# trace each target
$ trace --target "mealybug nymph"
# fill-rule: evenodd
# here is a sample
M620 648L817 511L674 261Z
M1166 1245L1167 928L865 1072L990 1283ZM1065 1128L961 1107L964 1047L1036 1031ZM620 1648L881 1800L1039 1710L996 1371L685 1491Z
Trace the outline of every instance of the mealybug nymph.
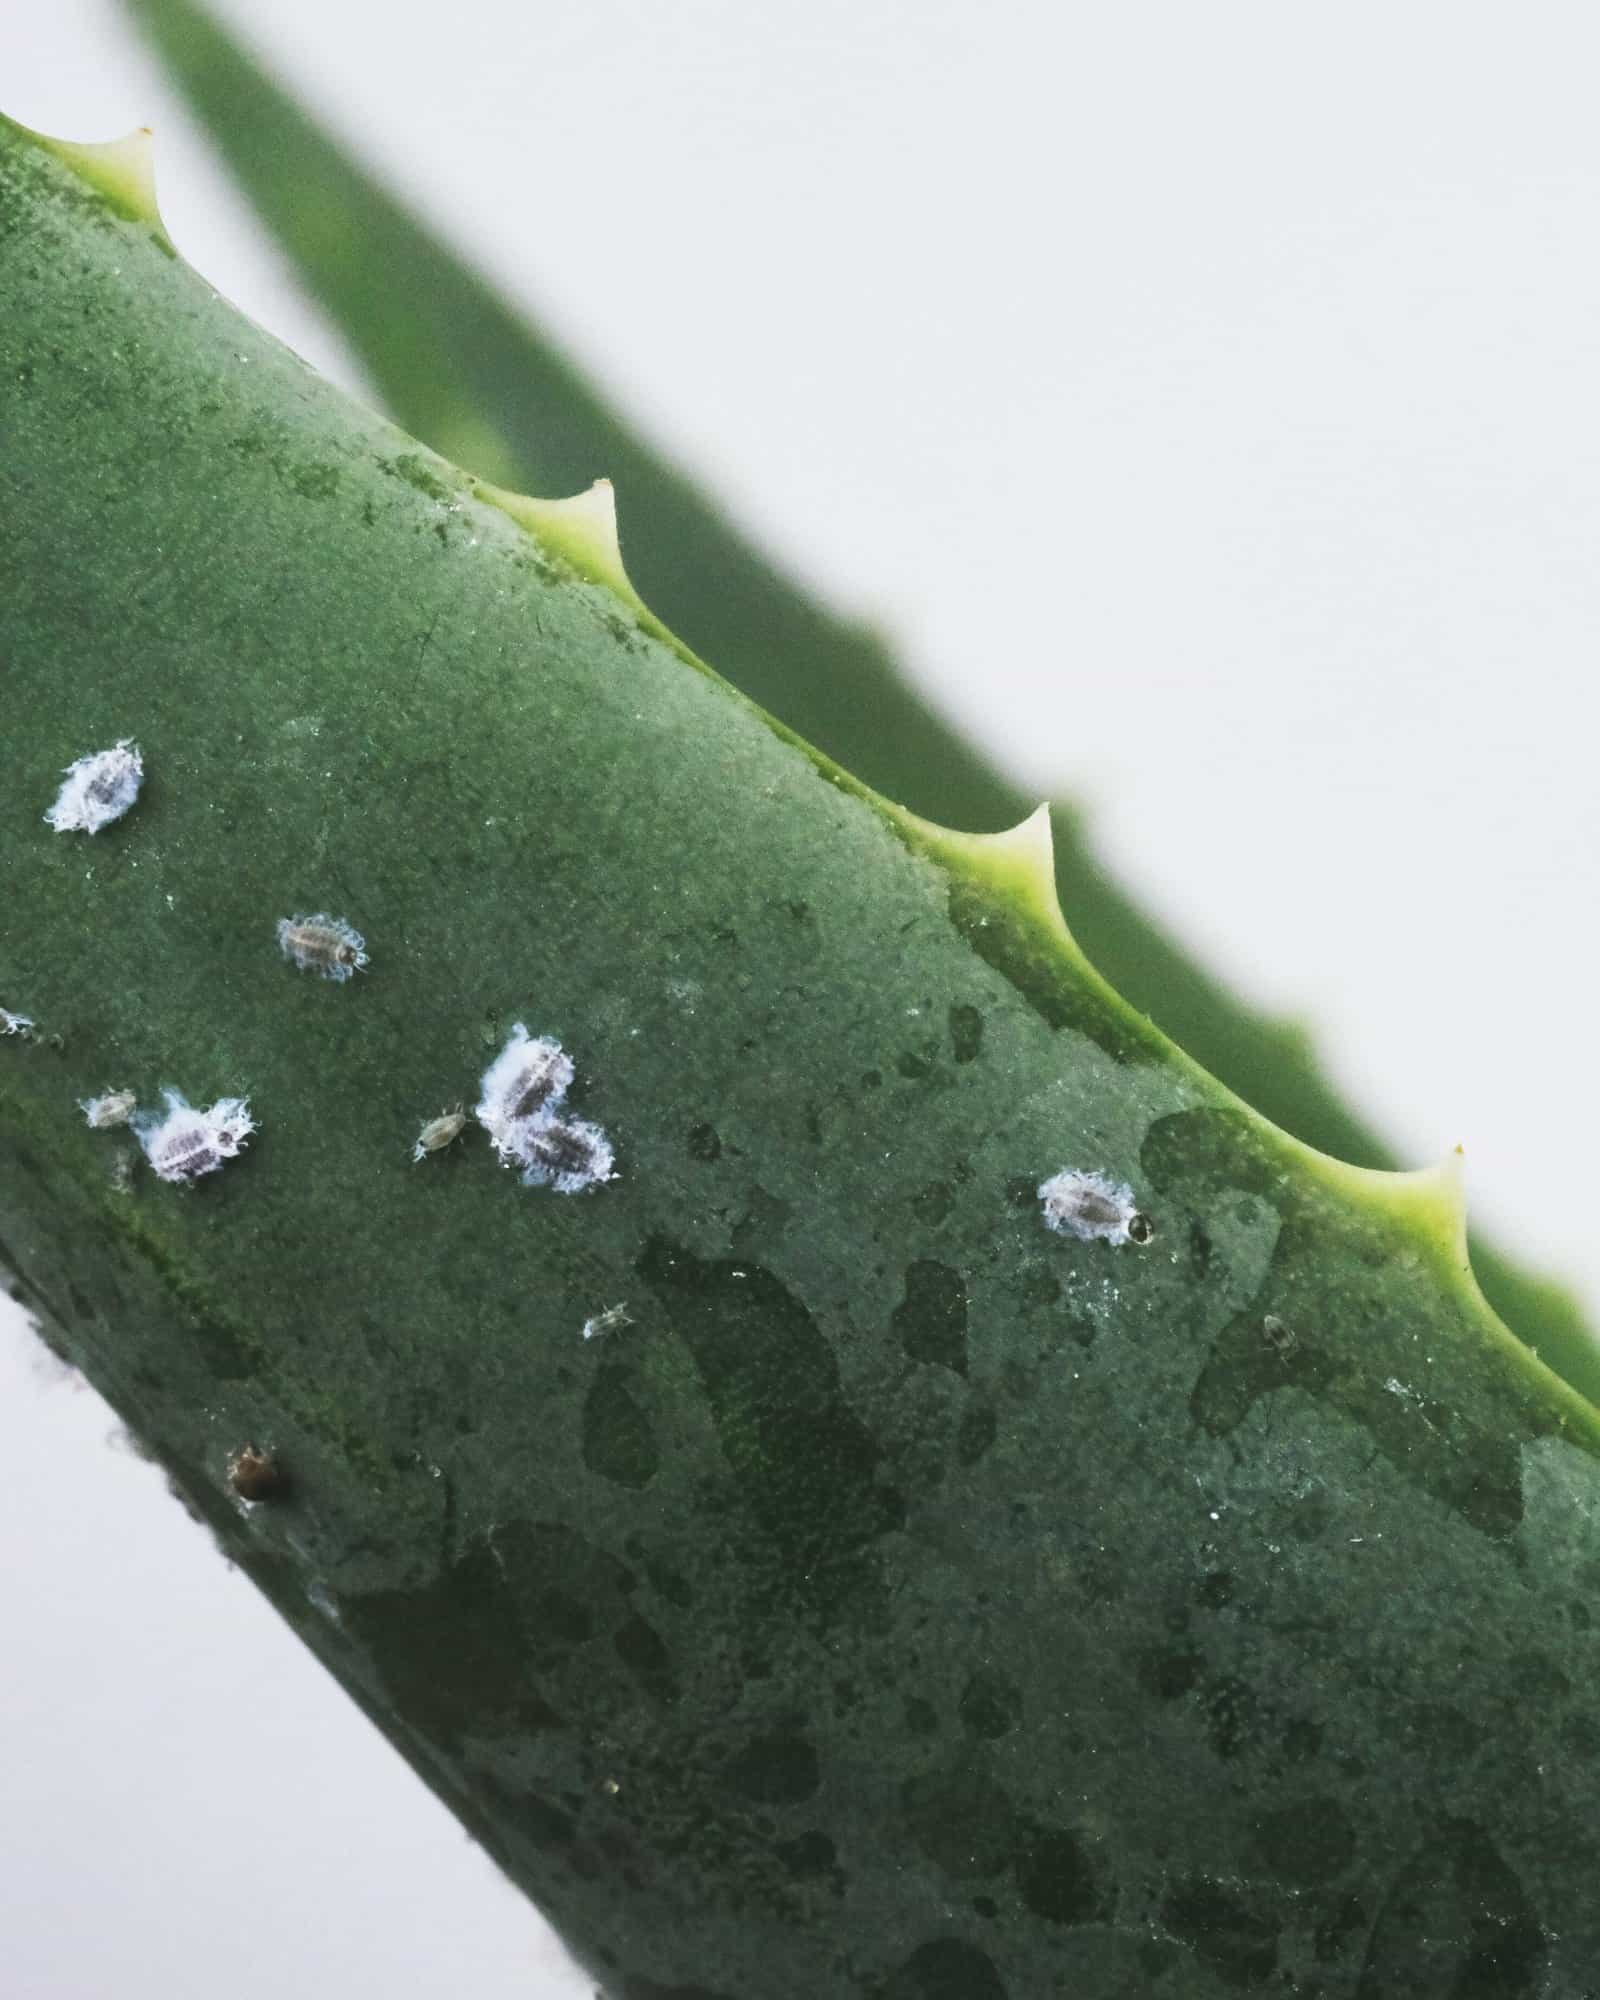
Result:
M587 1319L581 1330L581 1336L585 1341L604 1336L617 1329L633 1324L632 1318L627 1311L625 1303L618 1303Z
M25 1039L32 1038L36 1025L32 1018L8 1010L0 1006L0 1036L19 1036Z
M460 1134L467 1122L465 1111L459 1105L455 1110L442 1113L424 1124L414 1145L412 1157L414 1163L420 1162L427 1156L448 1147Z
M516 1022L503 1049L481 1079L481 1096L475 1114L498 1142L501 1129L561 1104L574 1077L573 1061L552 1037L531 1037L524 1023Z
M1115 1245L1148 1243L1154 1235L1153 1225L1137 1208L1133 1192L1127 1184L1115 1182L1101 1172L1064 1169L1037 1187L1046 1225L1055 1232L1072 1235L1084 1240L1102 1240Z
M82 831L91 835L125 815L137 799L143 776L142 758L136 744L125 738L109 749L81 757L65 769L64 779L54 804L44 817L56 832Z
M203 1110L190 1106L179 1091L168 1088L162 1092L168 1108L164 1114L149 1112L136 1115L130 1122L155 1173L164 1180L183 1184L215 1170L238 1154L255 1127L245 1099L222 1099Z
M79 1107L84 1113L87 1124L93 1129L107 1129L127 1124L137 1107L136 1097L131 1091L109 1091L97 1097L79 1101Z
M278 941L284 956L300 969L314 971L326 978L343 983L369 963L364 939L346 920L323 913L281 919L277 926Z

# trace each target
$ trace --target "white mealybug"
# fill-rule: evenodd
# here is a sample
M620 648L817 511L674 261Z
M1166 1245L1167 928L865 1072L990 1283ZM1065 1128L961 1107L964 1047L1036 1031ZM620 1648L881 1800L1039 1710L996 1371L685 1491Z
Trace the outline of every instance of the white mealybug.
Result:
M572 1060L552 1037L531 1037L524 1023L514 1023L508 1042L482 1077L476 1115L499 1145L503 1129L561 1105L575 1074Z
M277 938L284 956L300 969L318 972L324 977L343 983L369 963L364 939L346 920L319 913L282 919L277 924Z
M624 1303L618 1303L587 1319L581 1330L581 1337L586 1341L603 1336L619 1328L634 1324Z
M413 1148L412 1157L414 1163L420 1162L427 1156L448 1147L460 1134L467 1122L465 1111L459 1106L454 1110L441 1113L423 1125Z
M125 1091L108 1091L92 1099L79 1100L79 1108L83 1111L87 1124L93 1129L109 1129L127 1124L137 1108L137 1100L133 1092Z
M614 1152L608 1137L601 1127L586 1121L564 1118L547 1111L504 1128L496 1141L504 1163L521 1167L524 1186L548 1186L562 1195L580 1193L608 1182L614 1176Z
M27 1039L33 1035L36 1025L32 1018L8 1010L0 1006L0 1036L19 1036Z
M215 1170L237 1155L256 1128L245 1099L230 1098L219 1100L203 1110L190 1106L179 1091L165 1088L166 1113L147 1112L135 1116L130 1122L155 1173L165 1181L184 1183Z
M488 1131L504 1164L520 1169L525 1186L547 1186L564 1195L582 1192L614 1178L614 1153L607 1134L598 1125L557 1115L575 1074L572 1060L552 1037L531 1037L524 1023L517 1022L501 1052L483 1076L476 1115Z
M1131 1188L1097 1171L1064 1169L1039 1185L1037 1190L1046 1224L1051 1230L1086 1240L1102 1240L1115 1245L1149 1243L1155 1232L1150 1220L1139 1211Z
M92 834L123 816L137 800L143 777L142 757L135 743L124 738L109 749L81 757L65 769L64 781L45 819L57 833L79 831Z

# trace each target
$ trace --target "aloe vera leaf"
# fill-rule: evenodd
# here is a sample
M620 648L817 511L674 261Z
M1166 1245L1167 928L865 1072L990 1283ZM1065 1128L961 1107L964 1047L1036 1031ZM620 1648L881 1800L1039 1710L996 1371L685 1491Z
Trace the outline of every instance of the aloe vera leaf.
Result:
M1266 1124L1182 1055L1088 966L1058 912L1043 817L994 838L946 833L885 802L737 695L620 595L601 495L569 510L482 492L469 477L334 392L171 257L125 153L76 157L0 126L0 658L5 676L0 999L36 1028L0 1041L0 1240L20 1291L292 1625L620 2000L1027 2000L1050 1992L1217 2000L1266 1983L1338 1996L1577 1993L1600 1953L1593 1887L1599 1640L1583 1603L1600 1509L1600 1388L1555 1375L1487 1309L1468 1267L1457 1169L1399 1177L1340 1166ZM465 1095L520 1018L573 1053L575 1108L613 1133L620 1177L582 1197L522 1188L482 1135L415 1165L418 1123ZM112 1076L148 1103L170 1082L201 1104L248 1094L260 1131L193 1189L112 1181L107 1143L76 1108ZM135 807L90 841L42 824L55 770L89 748L137 734L147 775ZM1049 1233L1035 1189L1064 1166L1125 1181L1156 1234L1142 1246ZM300 973L277 951L275 921L318 909L361 929L371 964L344 983ZM228 1483L247 1442L273 1455L283 1480L249 1504ZM584 1324L622 1301L631 1321L586 1342Z
M838 617L806 596L677 469L648 445L527 314L504 301L310 119L207 11L190 0L125 0L309 288L348 336L397 419L441 453L493 481L547 491L573 491L606 474L621 492L630 567L647 602L750 696L888 795L950 824L985 828L1012 824L1032 804L924 700L874 631ZM1061 901L1087 954L1123 994L1209 1070L1272 1120L1318 1148L1357 1165L1393 1169L1398 1160L1325 1079L1306 1031L1247 1008L1183 951L1105 872L1076 813L1057 807L1054 860ZM1541 1324L1545 1351L1557 1367L1589 1367L1595 1340L1578 1301L1565 1287L1530 1273L1475 1235L1474 1264L1487 1298L1511 1324Z

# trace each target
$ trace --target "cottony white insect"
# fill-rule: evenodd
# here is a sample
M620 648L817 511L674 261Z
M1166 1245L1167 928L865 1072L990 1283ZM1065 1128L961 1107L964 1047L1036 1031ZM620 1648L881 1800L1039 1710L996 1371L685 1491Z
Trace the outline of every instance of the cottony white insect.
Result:
M574 1077L574 1063L557 1041L549 1037L532 1038L524 1023L516 1022L503 1049L481 1079L477 1117L499 1144L502 1130L561 1104Z
M627 1311L625 1303L619 1303L585 1320L580 1336L586 1341L603 1336L619 1328L634 1324Z
M297 916L278 920L277 938L283 954L300 969L318 972L324 977L343 983L369 963L364 939L345 919L320 913L310 916Z
M521 1167L524 1186L548 1186L561 1194L575 1194L603 1184L614 1177L614 1152L605 1130L587 1121L567 1119L547 1111L502 1128L495 1142L505 1164Z
M172 1182L186 1182L215 1170L237 1155L256 1128L245 1099L220 1099L204 1110L190 1106L180 1092L169 1088L162 1093L168 1108L164 1114L149 1112L137 1115L129 1122L158 1178Z
M1063 1169L1037 1187L1046 1225L1054 1231L1087 1240L1103 1240L1114 1245L1148 1243L1155 1233L1151 1222L1138 1210L1132 1188L1097 1171Z
M448 1147L460 1134L467 1122L465 1111L459 1105L455 1110L442 1113L424 1124L414 1145L412 1157L414 1163L421 1161L428 1155Z
M37 1025L33 1019L0 1007L0 1036L20 1036L26 1038L31 1037Z
M483 1077L476 1116L489 1132L503 1163L520 1169L525 1186L548 1186L560 1193L573 1194L595 1187L614 1177L614 1152L605 1131L594 1124L557 1115L575 1074L572 1060L552 1037L531 1038L524 1023L515 1023L507 1043Z
M106 1129L126 1125L137 1108L137 1099L132 1091L109 1091L99 1096L79 1101L79 1107L84 1113L87 1124L93 1129Z
M82 831L91 835L123 816L137 800L143 773L142 757L135 743L124 738L109 749L81 757L65 769L65 777L52 808L43 816L56 832Z

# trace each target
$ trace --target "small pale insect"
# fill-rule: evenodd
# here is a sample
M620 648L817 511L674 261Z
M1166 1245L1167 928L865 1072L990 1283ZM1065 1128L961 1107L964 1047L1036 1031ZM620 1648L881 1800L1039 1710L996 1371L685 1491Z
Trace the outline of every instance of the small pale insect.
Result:
M282 919L277 924L277 938L284 956L300 969L313 972L342 983L369 963L364 938L344 919L319 913Z
M419 1162L429 1155L441 1151L455 1141L468 1122L463 1107L457 1106L454 1110L441 1113L423 1125L413 1148L412 1157L414 1163Z
M129 1121L159 1179L182 1184L219 1169L225 1162L235 1157L256 1128L245 1099L225 1098L202 1110L189 1105L178 1090L164 1089L166 1112L137 1114Z
M18 1036L24 1038L32 1038L36 1025L32 1018L0 1007L0 1036Z
M135 743L124 738L109 749L83 756L67 767L56 800L44 817L55 831L93 834L122 817L137 800L143 777L142 757Z
M1088 1240L1102 1240L1115 1245L1149 1243L1155 1232L1151 1221L1139 1211L1131 1188L1097 1171L1064 1169L1039 1185L1037 1191L1046 1225L1053 1231Z
M228 1481L233 1492L241 1499L252 1504L281 1496L287 1490L287 1481L280 1463L275 1454L248 1442L230 1458L228 1465Z
M498 1142L501 1130L561 1104L574 1077L573 1060L552 1037L531 1037L524 1023L514 1023L509 1039L482 1078L476 1115Z
M137 1108L137 1099L132 1091L108 1091L96 1097L78 1101L90 1128L100 1130L126 1125Z
M634 1323L624 1303L618 1303L587 1319L581 1330L581 1337L586 1341L601 1337Z
M549 1111L502 1128L495 1140L504 1164L519 1167L524 1186L547 1186L562 1194L576 1194L598 1187L614 1177L614 1153L607 1134L598 1126L583 1120L563 1118Z

